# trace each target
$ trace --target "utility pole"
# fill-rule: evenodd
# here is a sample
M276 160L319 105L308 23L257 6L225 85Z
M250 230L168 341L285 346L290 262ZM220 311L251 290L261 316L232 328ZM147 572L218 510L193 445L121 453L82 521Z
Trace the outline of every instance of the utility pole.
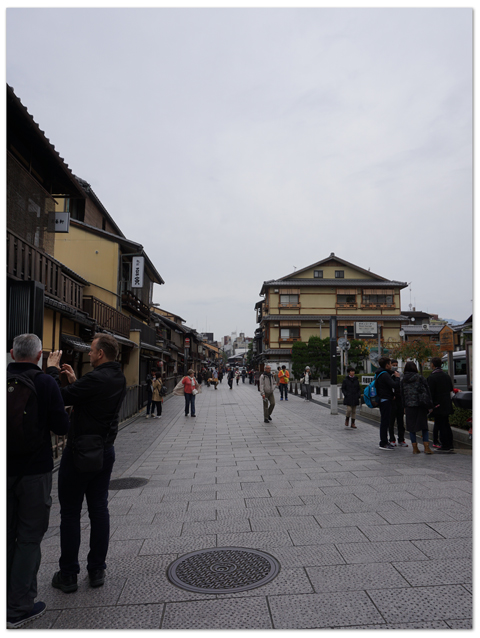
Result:
M337 340L336 336L337 324L336 316L331 316L330 319L330 393L331 415L338 415L338 396L337 383Z

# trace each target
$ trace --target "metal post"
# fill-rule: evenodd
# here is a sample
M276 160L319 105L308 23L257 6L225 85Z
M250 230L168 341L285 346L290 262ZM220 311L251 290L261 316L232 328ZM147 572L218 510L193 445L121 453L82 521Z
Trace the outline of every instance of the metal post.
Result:
M348 363L348 351L346 346L344 351L345 359L345 374L347 374L346 369L347 371ZM348 340L348 332L346 328L345 328L344 332L345 342L345 346Z
M378 345L378 356L379 358L382 357L381 346L381 329L379 325L377 323L377 327Z
M337 325L335 316L331 316L330 319L330 395L331 415L338 415L338 401L337 378L337 340L336 333Z

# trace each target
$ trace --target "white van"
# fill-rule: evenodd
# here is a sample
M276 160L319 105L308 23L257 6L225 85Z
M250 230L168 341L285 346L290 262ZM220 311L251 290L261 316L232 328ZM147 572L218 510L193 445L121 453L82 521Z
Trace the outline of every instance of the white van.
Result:
M453 352L454 379L453 382L455 388L464 391L468 390L467 379L467 360L466 351L466 350ZM448 355L444 355L442 358L442 370L448 374Z

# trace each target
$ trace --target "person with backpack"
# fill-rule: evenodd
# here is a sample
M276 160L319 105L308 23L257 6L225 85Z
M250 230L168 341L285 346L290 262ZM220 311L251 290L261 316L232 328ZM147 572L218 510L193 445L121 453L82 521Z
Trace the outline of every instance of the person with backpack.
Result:
M388 432L390 423L392 406L394 395L394 390L399 388L399 382L400 374L396 370L392 375L390 372L392 367L391 358L381 357L378 362L379 366L375 374L375 386L377 394L381 418L380 425L380 438L379 449L391 451L396 448L388 442Z
M14 361L7 367L7 628L17 628L45 614L46 604L41 601L34 602L37 595L37 575L41 559L40 544L48 528L51 503L53 456L50 430L58 435L67 434L69 427L69 420L59 388L53 379L37 367L42 355L42 342L35 334L23 334L15 338L10 353Z
M352 367L347 367L347 374L342 383L342 391L344 398L343 402L347 407L346 413L345 426L348 428L350 416L351 418L351 428L356 428L355 422L356 418L356 407L359 403L361 391L359 381L355 374L355 369Z
M51 352L47 362L47 371L60 385L60 374L69 384L59 389L65 405L73 406L71 430L61 459L58 477L58 492L61 511L59 571L55 572L51 585L65 593L74 593L78 589L77 578L80 569L78 557L81 539L81 517L83 500L86 496L90 525L90 550L87 556L88 581L91 587L101 587L105 581L106 558L109 544L110 524L108 505L108 489L115 458L114 442L118 433L119 411L126 393L126 380L118 360L119 346L117 341L111 334L97 333L93 338L89 355L92 370L77 380L74 372L68 364L60 365L62 351Z

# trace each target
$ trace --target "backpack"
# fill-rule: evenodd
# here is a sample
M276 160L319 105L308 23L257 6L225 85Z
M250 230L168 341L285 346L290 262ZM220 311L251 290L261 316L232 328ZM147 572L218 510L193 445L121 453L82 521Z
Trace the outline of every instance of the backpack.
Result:
M387 371L383 370L380 374L376 376L370 384L365 388L364 393L364 401L368 408L374 408L378 406L380 402L377 397L376 382L380 375Z
M7 372L7 457L25 457L37 453L42 447L46 432L40 426L38 418L38 407L37 392L34 384L34 380L38 374L43 374L43 370L28 370L22 373Z
M163 397L167 395L167 389L165 385L162 385L161 389L160 390L160 395Z

